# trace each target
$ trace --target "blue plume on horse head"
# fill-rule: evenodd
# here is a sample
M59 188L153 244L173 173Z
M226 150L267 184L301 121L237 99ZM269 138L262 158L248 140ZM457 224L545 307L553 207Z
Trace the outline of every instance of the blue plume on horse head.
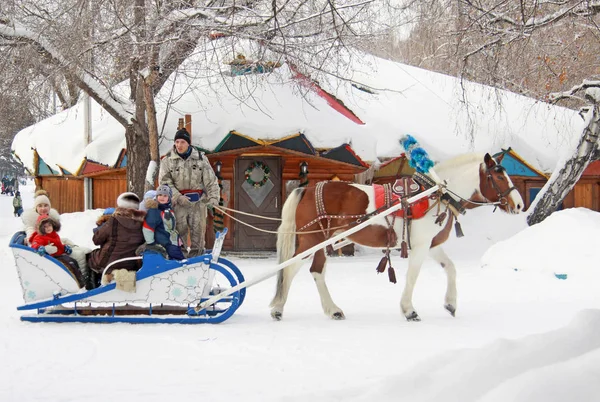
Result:
M417 144L418 147L418 143L415 138L410 135L407 134L400 139L400 143L407 152L410 152L410 148Z
M409 135L405 135L400 139L400 143L403 147L405 151L405 154L409 162L409 165L421 173L428 173L430 169L434 166L434 162L430 159L427 153L419 144L413 136Z

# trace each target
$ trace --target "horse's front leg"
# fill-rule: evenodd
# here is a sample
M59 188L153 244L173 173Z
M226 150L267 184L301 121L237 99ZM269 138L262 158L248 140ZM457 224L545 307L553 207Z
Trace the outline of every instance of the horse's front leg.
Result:
M406 282L401 301L401 308L403 313L408 321L419 321L421 320L414 308L412 302L413 291L422 265L428 253L428 246L421 245L417 246L413 246L410 251L409 255L408 268L406 276Z
M455 266L453 262L444 251L440 245L431 249L430 250L430 254L434 260L438 262L445 270L447 275L447 289L445 299L444 308L449 311L452 316L455 316L457 305L456 273Z
M319 293L323 310L326 315L331 318L337 320L341 320L345 319L343 311L333 302L325 281L325 274L326 256L324 250L322 249L315 253L310 270L311 274L312 274Z

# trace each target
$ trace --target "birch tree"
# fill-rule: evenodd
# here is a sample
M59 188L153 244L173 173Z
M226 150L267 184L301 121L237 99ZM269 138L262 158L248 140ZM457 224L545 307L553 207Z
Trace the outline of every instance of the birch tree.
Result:
M128 153L127 181L129 190L138 193L143 192L146 169L151 159L158 161L156 135L149 136L155 129L154 97L171 75L196 48L211 52L209 42L215 38L224 37L256 41L282 61L292 63L307 75L336 74L343 65L332 62L346 49L390 29L390 21L395 22L402 11L385 1L365 0L203 0L38 0L5 0L0 7L0 50L34 49L37 59L53 72L52 78L61 82L62 86L74 85L97 102L124 127ZM117 96L110 88L121 79L129 81L130 97ZM94 61L90 64L91 52Z

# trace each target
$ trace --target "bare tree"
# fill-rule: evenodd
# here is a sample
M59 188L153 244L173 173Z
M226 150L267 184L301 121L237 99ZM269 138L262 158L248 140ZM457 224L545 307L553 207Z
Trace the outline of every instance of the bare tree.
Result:
M540 222L556 210L564 198L574 186L585 169L598 152L598 140L600 132L598 110L597 81L585 80L582 84L572 85L573 80L581 80L594 77L597 58L600 31L597 22L600 6L597 2L568 0L560 1L527 0L513 1L481 0L460 0L468 10L467 16L471 29L486 35L478 37L477 41L469 43L471 50L462 53L466 63L470 57L488 57L491 61L490 71L494 76L507 77L498 55L506 56L515 61L515 52L506 52L510 47L523 49L516 56L532 65L526 78L545 70L552 73L545 85L546 91L571 84L572 88L568 91L545 96L546 100L555 102L569 100L569 107L586 101L585 114L587 124L583 132L577 147L569 157L564 160L562 166L557 166L553 175L541 192L528 217L528 223L532 225ZM572 64L579 70L555 63L566 55L582 61ZM570 50L562 53L544 51L545 47L553 42L557 45ZM525 86L512 78L511 82L499 83L503 88L513 89ZM585 91L585 96L574 96Z
M206 0L64 0L59 3L51 0L6 0L0 11L0 47L34 50L41 65L55 73L50 77L64 86L74 85L88 94L124 127L129 157L127 175L129 190L139 193L143 192L146 169L151 158L157 160L156 134L152 132L152 149L149 132L156 130L154 97L170 76L195 49L211 53L210 41L225 37L258 42L266 53L278 55L279 61L289 62L316 78L320 74L334 74L344 67L339 56L350 46L390 28L390 24L382 25L380 21L396 21L394 14L402 12L386 1L364 0L270 0ZM128 79L130 86L130 98L122 98L110 90L120 79ZM94 54L94 70L86 63L92 50ZM154 149L151 156L143 150ZM93 29L93 35L82 34ZM88 16L92 8L92 20Z
M400 58L412 64L550 102L560 102L562 106L573 108L583 107L581 115L586 119L587 124L576 149L558 166L548 183L538 195L528 218L529 225L537 223L555 211L576 183L589 163L598 158L598 98L594 89L599 85L593 78L599 73L597 56L600 49L599 2L568 0L553 1L537 0L427 0L413 9L415 26L408 39L397 43L396 50L401 52Z

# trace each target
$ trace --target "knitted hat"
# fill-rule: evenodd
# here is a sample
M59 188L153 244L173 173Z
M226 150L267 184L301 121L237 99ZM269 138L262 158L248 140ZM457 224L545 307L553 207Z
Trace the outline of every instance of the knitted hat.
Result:
M121 208L137 209L139 208L140 200L138 196L134 193L130 192L125 192L118 196L117 201L117 206Z
M178 130L175 135L174 140L181 139L185 140L188 144L191 144L191 139L190 135L186 129L185 128L181 128L183 129Z
M140 208L138 208L142 211L147 211L149 208L148 203L155 203L157 202L153 200L156 196L156 190L150 190L145 193L143 198L143 202L140 203Z
M164 184L162 185L160 185L156 190L156 196L161 195L168 195L170 201L172 197L172 191L168 185Z
M38 209L36 208L41 204L46 204L50 207L52 206L48 197L48 193L44 190L39 190L35 193L34 198L34 209Z
M143 197L144 200L150 199L154 199L156 196L156 190L150 190L146 192Z

